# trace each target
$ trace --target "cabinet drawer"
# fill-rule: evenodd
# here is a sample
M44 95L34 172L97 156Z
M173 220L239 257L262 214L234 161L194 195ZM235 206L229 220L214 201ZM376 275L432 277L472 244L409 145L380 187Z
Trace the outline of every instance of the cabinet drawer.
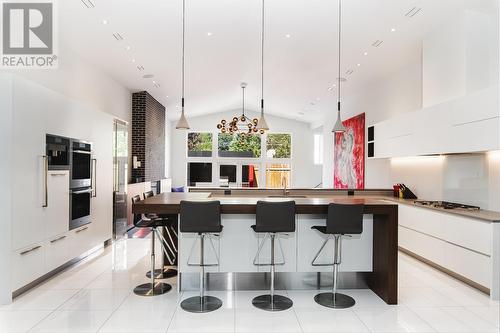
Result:
M491 224L473 219L440 212L418 207L414 207L406 205L399 205L399 224L406 227L441 239L482 253L487 255L491 255L491 243L492 231Z
M400 226L399 229L399 246L416 254L441 266L467 278L487 288L491 288L491 257L477 253L449 243Z
M45 253L46 263L46 271L48 272L59 267L67 262L71 259L70 254L69 237L67 233L52 238L46 241L46 249Z
M71 258L75 258L83 254L88 251L92 248L92 240L93 236L92 231L92 224L87 224L87 225L80 227L69 232L69 251Z
M16 290L28 284L45 274L45 247L41 243L32 245L12 253L12 289Z

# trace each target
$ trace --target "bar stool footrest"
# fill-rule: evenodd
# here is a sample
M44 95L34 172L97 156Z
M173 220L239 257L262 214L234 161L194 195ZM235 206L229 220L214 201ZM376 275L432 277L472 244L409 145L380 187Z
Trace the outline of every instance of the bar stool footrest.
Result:
M256 307L263 310L270 311L281 311L289 309L293 306L293 301L287 297L279 295L273 295L273 300L271 303L271 294L266 295L261 295L256 297L252 300L252 304Z
M201 297L199 296L195 296L186 299L181 302L181 308L187 312L198 313L204 313L213 311L219 309L222 305L222 301L218 298L211 296L205 296Z
M175 277L178 275L178 271L175 269L155 269L155 279L166 279L170 278ZM148 271L145 275L149 278L151 278L151 271Z

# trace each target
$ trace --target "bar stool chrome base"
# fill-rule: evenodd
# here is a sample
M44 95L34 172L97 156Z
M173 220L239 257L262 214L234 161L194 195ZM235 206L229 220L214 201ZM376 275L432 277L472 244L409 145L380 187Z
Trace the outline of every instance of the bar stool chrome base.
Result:
M181 308L186 311L194 313L203 313L210 312L214 311L218 309L222 306L222 301L218 298L211 296L205 296L201 297L196 295L195 297L191 297L181 302Z
M334 293L329 292L317 294L314 298L315 302L319 304L326 307L338 309L344 309L352 307L355 305L355 300L351 297L347 295L339 293Z
M261 295L256 297L252 300L252 304L256 307L263 310L270 311L281 311L289 309L293 306L293 301L285 296L277 295L273 295L273 300L271 303L271 295L267 294L268 295Z
M155 282L153 287L152 283L148 283L142 284L134 288L134 292L136 295L143 296L155 296L164 294L168 292L172 289L172 285L160 282Z
M155 278L158 279L166 279L174 277L178 275L178 271L175 269L165 269L167 270L161 269L155 269ZM148 271L145 275L149 278L151 278L151 271Z

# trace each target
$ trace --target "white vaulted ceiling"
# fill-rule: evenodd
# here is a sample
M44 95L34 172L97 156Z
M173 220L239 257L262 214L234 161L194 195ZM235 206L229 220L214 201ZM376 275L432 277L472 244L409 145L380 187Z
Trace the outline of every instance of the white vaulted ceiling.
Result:
M59 30L62 42L90 62L109 74L132 91L147 90L167 107L170 119L177 119L180 101L181 19L182 0L89 0L96 5L90 8L84 5L88 0L59 0ZM266 0L266 41L265 96L267 113L310 122L317 121L335 109L336 90L329 91L337 76L337 0ZM187 117L239 108L241 104L240 81L248 82L247 101L249 108L258 110L260 96L260 0L186 0L187 7L186 40L186 113ZM353 73L349 75L343 91L347 96L367 83L380 80L405 65L421 57L421 42L424 36L464 9L495 6L496 0L343 0L343 72L352 69ZM423 9L411 19L404 15L415 6ZM384 40L377 49L370 45L376 40ZM118 41L112 36L118 32L125 40ZM144 74L153 74L155 78L143 79ZM144 71L137 70L137 66L144 66ZM161 86L155 88L153 80Z

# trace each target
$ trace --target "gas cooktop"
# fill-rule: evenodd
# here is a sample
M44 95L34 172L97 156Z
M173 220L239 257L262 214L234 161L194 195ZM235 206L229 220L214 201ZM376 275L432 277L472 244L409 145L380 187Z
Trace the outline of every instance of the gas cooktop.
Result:
M463 204L444 201L414 201L415 205L434 207L432 208L449 209L453 209L466 210L473 211L480 210L480 207L476 206L467 205Z

